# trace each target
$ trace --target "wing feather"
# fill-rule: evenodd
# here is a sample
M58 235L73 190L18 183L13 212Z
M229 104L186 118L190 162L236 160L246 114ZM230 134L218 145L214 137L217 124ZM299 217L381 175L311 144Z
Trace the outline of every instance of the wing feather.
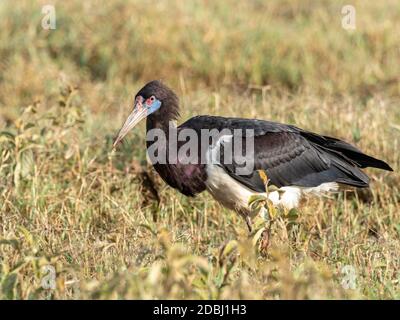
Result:
M385 162L366 155L355 147L339 139L323 136L300 129L294 126L273 122L253 119L228 118L205 116L198 116L188 120L180 127L189 127L199 131L203 129L216 129L221 130L226 128L231 130L238 129L252 129L254 137L254 171L248 175L240 175L236 173L240 162L234 160L232 164L220 164L229 175L249 188L259 192L265 191L265 186L259 171L265 172L270 183L278 188L286 186L315 187L328 182L336 182L358 187L368 187L369 177L359 169L369 166L388 170L392 170ZM233 136L233 139L242 139L243 153L245 150L245 139Z

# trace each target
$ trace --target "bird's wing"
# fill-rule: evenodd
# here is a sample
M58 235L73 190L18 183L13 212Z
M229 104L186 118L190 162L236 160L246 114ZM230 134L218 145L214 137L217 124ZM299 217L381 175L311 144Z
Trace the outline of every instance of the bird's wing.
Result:
M360 187L364 187L368 186L369 179L355 164L352 160L339 153L331 152L309 141L299 133L293 132L274 132L254 137L254 168L253 172L247 175L243 175L237 174L237 169L240 168L239 161L233 161L232 164L221 164L229 175L248 187L259 192L265 191L265 183L267 179L269 185L273 185L279 188L287 186L310 187L316 187L324 183L331 182L336 182Z
M392 169L382 161L366 155L355 147L341 140L322 136L288 125L268 121L247 119L200 116L189 120L181 126L197 129L202 128L221 130L225 128L232 129L253 129L254 143L254 152L251 156L254 160L254 169L250 174L242 175L237 173L240 161L234 158L232 164L225 164L222 160L219 165L224 168L227 173L239 182L251 189L260 192L265 191L265 178L273 185L279 188L284 186L317 187L323 183L334 182L360 187L367 187L369 182L368 176L361 171L358 167L376 167L387 170ZM240 137L242 141L242 152L246 152L246 139ZM225 152L222 147L220 153ZM225 158L222 153L220 159Z

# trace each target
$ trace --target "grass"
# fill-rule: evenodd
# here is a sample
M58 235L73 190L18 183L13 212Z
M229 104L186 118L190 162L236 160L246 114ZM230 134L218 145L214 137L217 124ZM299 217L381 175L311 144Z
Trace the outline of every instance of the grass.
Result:
M400 299L400 204L399 181L400 100L398 35L400 30L398 1L378 3L354 1L357 12L357 30L347 31L340 27L342 1L256 1L238 5L232 2L172 1L116 1L101 5L94 1L56 1L57 30L44 30L40 27L42 2L0 2L0 299L144 298L301 299L339 298ZM133 131L116 154L111 153L112 140L127 113L135 92L147 81L160 77L175 89L181 98L182 120L199 113L262 118L289 123L321 133L336 136L358 145L363 151L386 160L394 169L393 174L370 169L371 187L369 191L349 192L330 199L309 199L299 210L297 218L289 220L280 215L272 228L271 247L266 255L259 254L241 218L220 206L206 193L190 200L166 186L146 164L143 123ZM57 273L55 290L42 289L44 266L52 265ZM345 265L355 272L355 289L344 289ZM146 187L146 173L154 180L160 199L159 205Z

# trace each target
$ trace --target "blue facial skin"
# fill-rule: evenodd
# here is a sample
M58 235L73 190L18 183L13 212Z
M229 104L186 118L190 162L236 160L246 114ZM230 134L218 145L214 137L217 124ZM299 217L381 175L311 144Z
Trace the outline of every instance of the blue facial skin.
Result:
M159 109L161 105L161 101L160 101L156 99L155 99L153 103L149 106L147 108L147 116Z

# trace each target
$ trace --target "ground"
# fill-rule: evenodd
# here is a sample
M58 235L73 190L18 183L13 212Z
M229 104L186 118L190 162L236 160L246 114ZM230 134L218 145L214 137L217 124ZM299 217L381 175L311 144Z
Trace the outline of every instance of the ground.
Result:
M400 9L398 1L373 2L353 1L356 12L356 30L342 29L342 6L350 3L338 1L255 1L238 5L232 1L211 2L197 1L116 1L100 5L95 1L55 1L56 30L44 30L41 25L44 1L0 2L0 299L121 298L301 299L338 298L400 299L400 212L399 173L400 112L399 57ZM161 79L174 88L181 100L182 120L194 115L209 114L266 119L288 123L316 132L341 138L356 145L367 153L387 161L394 169L393 173L370 169L371 189L358 192L349 191L329 198L310 199L291 215L278 214L272 226L268 251L260 252L241 217L219 205L206 192L195 198L186 198L163 183L146 163L144 124L138 125L115 154L111 152L113 139L132 105L134 94L143 84L152 79Z

